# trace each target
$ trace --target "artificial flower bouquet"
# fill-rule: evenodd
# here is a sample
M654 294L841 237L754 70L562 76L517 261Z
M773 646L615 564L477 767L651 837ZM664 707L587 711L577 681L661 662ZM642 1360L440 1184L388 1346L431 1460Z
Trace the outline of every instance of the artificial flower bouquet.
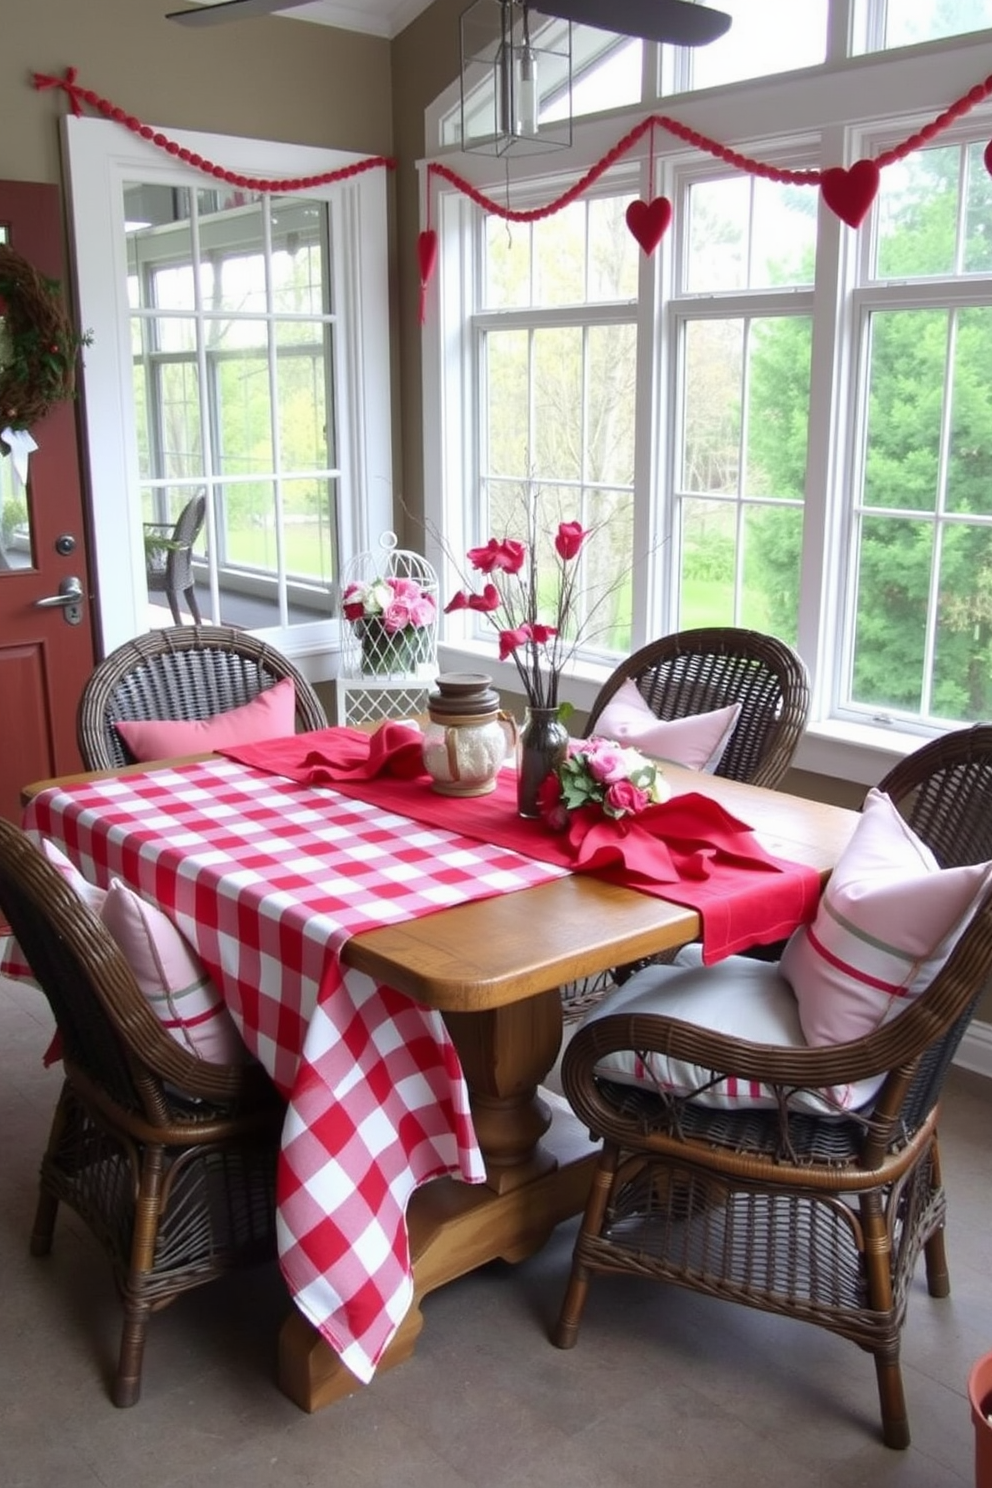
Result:
M374 674L404 674L414 671L419 663L431 659L431 638L437 615L435 598L417 582L408 578L389 576L365 582L355 581L347 585L342 596L342 614L354 627L362 642L362 670Z
M604 817L615 820L638 815L650 806L665 801L670 793L659 766L632 747L626 747L606 738L593 737L587 740L572 742L565 758L545 780L538 791L538 804L542 818L552 830L563 831L568 827L572 812L592 807L598 809Z

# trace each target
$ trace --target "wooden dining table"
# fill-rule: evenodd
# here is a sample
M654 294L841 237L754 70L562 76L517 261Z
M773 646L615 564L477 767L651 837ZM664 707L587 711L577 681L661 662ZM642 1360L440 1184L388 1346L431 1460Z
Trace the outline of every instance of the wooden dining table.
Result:
M341 948L341 962L441 1013L459 1055L470 1095L472 1120L487 1172L482 1185L440 1177L413 1192L407 1214L414 1283L414 1299L378 1365L382 1371L410 1357L424 1322L421 1303L432 1290L496 1258L515 1263L537 1251L560 1222L583 1209L597 1149L561 1100L542 1087L558 1056L563 1036L561 986L697 939L702 926L697 911L590 874L574 873L510 893L499 894L353 935ZM858 813L776 791L741 784L667 765L664 772L674 794L690 791L706 795L752 827L761 845L776 856L816 869L825 880L851 836ZM280 1331L277 1372L281 1389L304 1410L314 1411L363 1387L302 1313L293 1308ZM25 801L49 787L101 777L84 774L27 786Z

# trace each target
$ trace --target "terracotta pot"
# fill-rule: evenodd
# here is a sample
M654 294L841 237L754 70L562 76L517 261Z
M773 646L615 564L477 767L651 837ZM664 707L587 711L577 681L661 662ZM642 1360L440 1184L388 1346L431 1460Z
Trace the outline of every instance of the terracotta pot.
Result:
M992 1412L992 1352L980 1357L974 1364L970 1372L968 1385L972 1419L975 1432L975 1488L992 1488Z

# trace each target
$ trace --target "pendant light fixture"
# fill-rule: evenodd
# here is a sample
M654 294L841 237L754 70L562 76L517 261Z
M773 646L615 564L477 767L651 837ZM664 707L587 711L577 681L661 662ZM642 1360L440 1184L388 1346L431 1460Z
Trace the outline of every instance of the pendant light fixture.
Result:
M541 14L523 0L476 0L461 15L461 149L500 156L509 153L535 153L570 146L572 137L572 62L570 21Z

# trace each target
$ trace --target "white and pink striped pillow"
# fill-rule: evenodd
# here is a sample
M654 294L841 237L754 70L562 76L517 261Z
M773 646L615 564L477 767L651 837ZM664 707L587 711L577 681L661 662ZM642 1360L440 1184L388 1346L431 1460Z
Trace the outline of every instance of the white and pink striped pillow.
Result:
M949 957L992 877L992 863L941 869L930 850L904 821L888 796L872 788L850 842L829 879L813 923L794 932L781 959L780 970L795 992L804 1036L810 1046L833 1045L862 1037L897 1015L927 988Z
M45 839L41 846L49 862L63 875L71 888L102 920L128 960L142 994L173 1039L198 1058L217 1063L245 1063L251 1058L219 993L196 954L168 916L116 879L108 891L91 884L57 846ZM33 974L14 937L8 939L0 966L0 974L16 979L33 979ZM57 1036L43 1060L47 1064L59 1057Z

